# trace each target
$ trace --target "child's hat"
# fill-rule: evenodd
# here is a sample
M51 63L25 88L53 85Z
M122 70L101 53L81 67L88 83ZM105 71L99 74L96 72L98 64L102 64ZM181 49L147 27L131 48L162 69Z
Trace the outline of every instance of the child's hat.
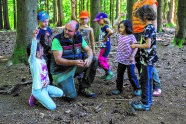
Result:
M86 10L82 11L81 10L79 18L89 18L90 16L88 12L89 11L84 11Z
M97 14L95 19L92 21L98 21L103 18L108 18L108 15L102 12L98 14Z
M37 19L42 22L43 21L48 18L51 17L45 12L39 12L37 16Z

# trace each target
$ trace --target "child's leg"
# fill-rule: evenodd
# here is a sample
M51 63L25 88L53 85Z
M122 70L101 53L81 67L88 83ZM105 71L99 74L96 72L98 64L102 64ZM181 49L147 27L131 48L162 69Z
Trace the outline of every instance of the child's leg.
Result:
M135 66L133 63L132 65L128 65L127 68L129 80L131 84L134 89L135 90L140 89L139 82L137 77L135 73Z
M152 66L150 65L148 66L142 65L142 73L140 78L141 86L142 91L141 100L144 105L148 105L149 107L149 102L151 105L152 101Z
M48 85L47 87L48 93L50 96L51 97L62 97L63 93L63 91L59 88L54 86Z
M99 52L98 58L99 66L105 70L109 70L109 65L107 61L107 57L104 57L103 54L105 51L104 47L103 49L100 49L100 54Z
M118 62L117 74L116 85L117 89L121 92L122 91L123 83L123 78L126 67L126 65L119 63Z
M32 90L32 92L35 98L45 107L50 110L54 110L56 107L56 105L51 98L48 93L47 88L41 88L43 89L36 90Z

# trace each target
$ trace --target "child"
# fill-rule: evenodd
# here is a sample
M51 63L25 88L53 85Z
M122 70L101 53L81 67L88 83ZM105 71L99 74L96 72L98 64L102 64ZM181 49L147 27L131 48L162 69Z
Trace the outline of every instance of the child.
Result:
M88 12L89 11L84 11L80 12L80 17L79 15L80 21L80 25L79 29L80 33L83 37L84 39L91 48L92 48L93 54L95 57L95 47L94 38L94 34L93 30L89 25L88 27L88 23L90 16Z
M135 93L133 93L137 96L138 96L142 93L141 92L139 84L137 77L135 73L135 60L134 58L137 51L137 48L133 49L129 46L133 43L137 42L134 35L133 36L132 22L128 20L124 20L120 22L118 26L118 30L119 34L118 39L118 46L116 56L116 60L118 63L117 74L116 85L117 89L111 92L115 95L117 95L121 93L122 92L123 82L123 76L126 68L127 68L128 76L133 88L134 88Z
M33 34L33 37L31 47L31 52L30 56L28 60L30 65L30 68L33 80L32 89L32 95L30 96L29 103L32 107L34 104L35 97L43 106L50 110L53 110L57 107L51 98L52 97L60 97L63 95L63 91L60 89L56 87L49 85L50 80L49 82L48 72L45 60L43 57L43 49L39 42L38 44L36 38L36 37L39 32L39 29L36 29ZM30 104L31 103L33 104Z
M110 38L110 37L113 33L114 32L110 29L109 24L109 22L107 14L100 12L102 13L97 14L96 18L93 20L96 21L101 27L101 31L99 37L99 41L101 41L100 48L101 46L98 58L99 66L103 68L105 71L105 75L100 77L105 80L109 80L113 77L113 73L110 71L109 64L107 60L109 54L111 49Z
M47 67L49 72L49 76L50 82L54 81L52 79L52 75L50 73L50 69L51 55L50 51L52 38L51 35L52 37L52 32L50 28L48 26L49 19L49 15L45 12L41 12L39 13L38 13L37 17L39 25L39 28L37 29L40 29L38 35L37 34L37 39L40 39L40 43L44 49L44 59L45 59L47 63Z
M154 21L156 17L156 15L154 11L150 6L151 5L145 5L141 7L135 12L135 16L137 17L144 22L145 22L146 25L142 34L142 44L132 44L131 47L134 48L141 48L140 53L141 55L142 73L140 77L140 81L142 90L141 101L135 101L131 103L132 107L135 109L139 110L143 110L147 111L149 110L151 105L152 105L152 91L153 93L152 74L153 70L152 69L155 63L156 62L158 61L158 57L156 53L156 35L155 28L152 23L152 21Z

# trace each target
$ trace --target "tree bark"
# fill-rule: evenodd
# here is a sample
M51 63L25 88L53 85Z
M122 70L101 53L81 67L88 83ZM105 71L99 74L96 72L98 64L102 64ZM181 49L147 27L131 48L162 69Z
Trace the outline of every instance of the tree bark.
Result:
M76 19L75 11L76 5L76 0L71 0L71 19L74 20Z
M175 44L181 46L185 43L186 43L186 0L179 0L178 3L177 18L177 24L176 33L174 41Z
M11 59L14 64L21 63L27 63L28 59L27 53L26 51L27 45L31 42L32 38L32 35L35 28L36 30L37 22L37 1L33 0L17 0L17 21L16 38L16 45L13 52Z
M157 32L161 32L160 31L162 27L162 0L157 0L158 4L157 11Z
M0 29L3 29L3 21L2 8L2 0L0 0Z
M98 42L99 30L100 30L99 25L95 22L93 21L96 16L100 11L100 0L91 0L91 7L90 5L91 9L90 7L91 11L91 26L94 30L94 33L95 41Z
M177 6L177 1L176 0L172 1L174 2L174 5L173 8L174 6L173 11L173 23L176 24L176 18Z
M117 18L119 14L120 10L119 4L120 6L119 2L121 1L117 0L116 1L116 17L114 18Z
M4 29L5 29L9 30L10 28L9 18L8 13L8 5L7 0L2 0L4 1L3 4L3 11L4 25Z
M62 0L57 0L58 12L57 22L57 26L62 26L62 23L63 13Z
M126 17L128 20L132 20L132 9L134 2L134 0L127 0L127 13Z
M172 23L173 21L173 5L174 7L173 2L174 4L173 0L170 0L168 4L169 8L168 15L167 14L167 19L168 23Z
M57 20L57 14L56 16L57 12L57 7L56 0L53 0L53 23L56 24Z

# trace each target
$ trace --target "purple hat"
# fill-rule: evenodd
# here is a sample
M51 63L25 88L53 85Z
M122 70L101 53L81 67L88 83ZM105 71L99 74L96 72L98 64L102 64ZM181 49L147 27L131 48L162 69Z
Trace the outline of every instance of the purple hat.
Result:
M95 19L92 21L98 21L103 18L108 18L108 15L102 12L98 14L97 14Z
M41 22L50 17L49 16L46 12L39 12L37 16L37 19Z

